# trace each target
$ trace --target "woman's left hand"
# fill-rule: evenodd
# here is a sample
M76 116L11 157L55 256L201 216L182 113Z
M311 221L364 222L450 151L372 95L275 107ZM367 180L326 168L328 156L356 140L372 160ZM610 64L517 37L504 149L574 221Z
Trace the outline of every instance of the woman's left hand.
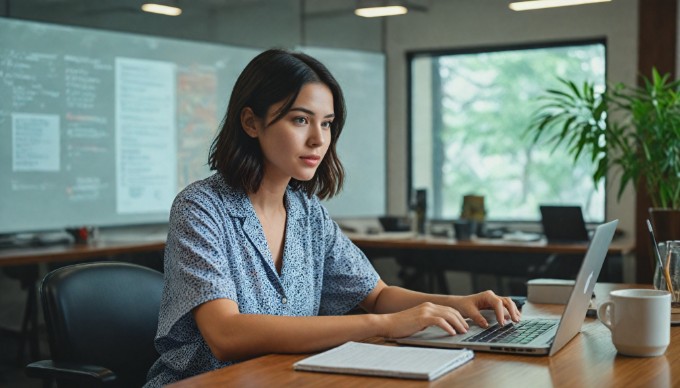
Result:
M501 325L505 324L505 319L510 319L515 322L519 322L521 314L512 300L508 297L501 297L496 295L493 291L488 290L483 292L461 297L455 303L452 307L456 308L462 315L471 319L481 327L487 327L488 323L479 310L486 309L491 309L495 311L497 320Z

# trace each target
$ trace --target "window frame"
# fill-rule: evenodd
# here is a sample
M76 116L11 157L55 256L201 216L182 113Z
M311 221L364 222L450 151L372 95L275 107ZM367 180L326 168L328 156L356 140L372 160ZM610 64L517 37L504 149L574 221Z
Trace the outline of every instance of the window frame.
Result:
M406 196L409 209L414 204L416 187L413 187L413 141L414 137L413 130L413 64L415 58L426 56L433 58L445 56L490 53L508 51L512 51L592 45L601 44L604 49L604 71L605 87L609 87L608 82L608 46L606 37L593 37L595 38L576 39L553 41L542 41L502 45L475 46L456 48L422 49L406 51L407 107L407 146L406 155L407 161ZM604 210L603 219L586 223L591 224L599 224L608 219L608 177L605 177L603 182L604 198ZM539 219L515 220L494 219L489 221L495 224L535 224L541 221ZM451 221L447 218L435 218L430 220L436 222Z

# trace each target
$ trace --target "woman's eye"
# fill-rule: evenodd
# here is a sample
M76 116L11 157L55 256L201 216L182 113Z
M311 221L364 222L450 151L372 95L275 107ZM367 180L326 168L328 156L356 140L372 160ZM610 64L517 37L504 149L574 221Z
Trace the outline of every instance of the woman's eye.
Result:
M332 127L332 121L326 121L322 123L322 126L325 128L331 129Z
M307 124L308 122L307 118L303 117L297 117L292 120L297 124Z

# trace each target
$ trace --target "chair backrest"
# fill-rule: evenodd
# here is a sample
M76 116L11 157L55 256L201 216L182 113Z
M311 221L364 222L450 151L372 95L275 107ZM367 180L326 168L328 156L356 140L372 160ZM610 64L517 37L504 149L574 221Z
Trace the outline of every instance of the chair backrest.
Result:
M40 289L52 360L56 362L74 362L105 367L117 374L117 386L140 386L144 384L148 370L158 356L153 343L157 328L160 303L164 277L159 271L133 264L117 262L99 262L95 263L78 264L60 268L51 272L44 277Z

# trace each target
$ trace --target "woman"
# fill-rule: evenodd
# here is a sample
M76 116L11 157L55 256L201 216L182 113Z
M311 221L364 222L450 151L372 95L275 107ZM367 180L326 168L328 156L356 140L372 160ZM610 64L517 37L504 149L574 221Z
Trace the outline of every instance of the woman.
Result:
M346 117L342 90L329 71L318 61L304 54L270 49L251 60L236 82L222 127L210 150L209 164L217 174L189 186L178 195L172 207L165 258L165 283L156 346L161 355L150 371L148 386L158 386L263 354L312 352L373 336L405 337L431 325L438 325L452 335L467 332L466 316L483 326L488 325L478 310L485 308L494 309L499 321L509 318L518 322L520 315L510 298L500 298L489 291L469 296L431 295L385 285L364 255L340 230L319 201L337 194L342 186L344 172L335 148ZM342 315L357 305L369 314Z

